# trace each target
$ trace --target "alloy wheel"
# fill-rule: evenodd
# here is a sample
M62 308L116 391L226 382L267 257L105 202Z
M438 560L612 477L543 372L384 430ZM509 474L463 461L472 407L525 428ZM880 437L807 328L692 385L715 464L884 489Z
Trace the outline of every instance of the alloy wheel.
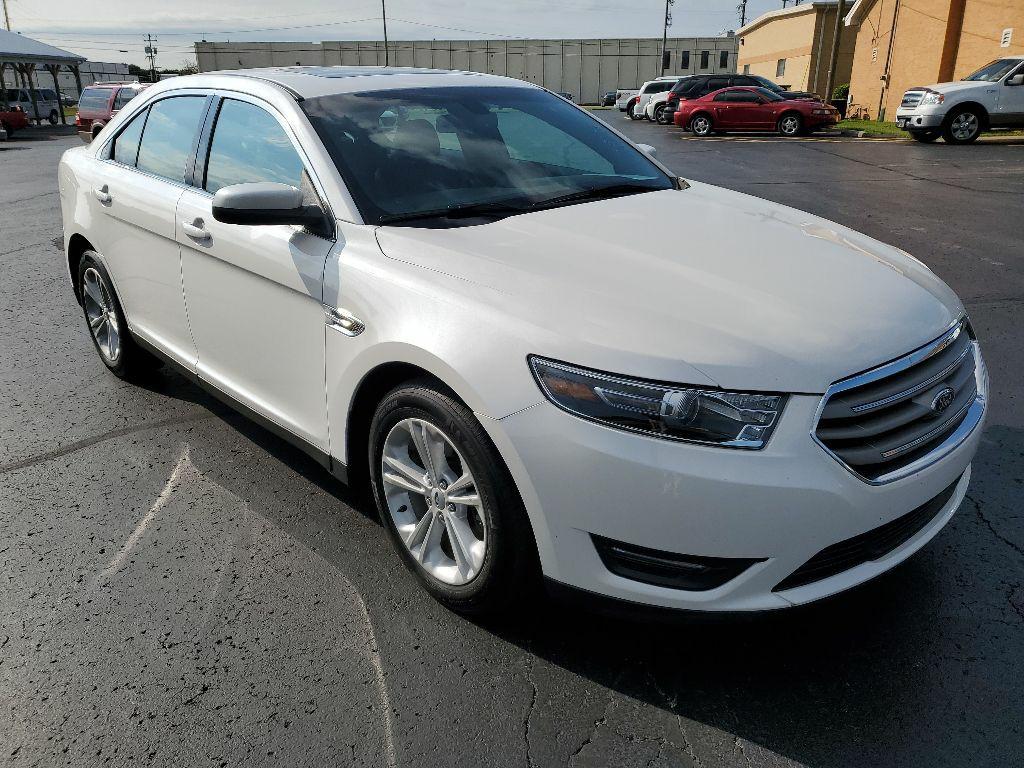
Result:
M971 112L962 112L955 117L950 126L951 132L956 139L960 141L966 141L971 139L978 132L979 126L979 122L977 116Z
M691 127L693 132L694 133L699 136L703 136L710 132L711 128L711 124L709 119L699 115L693 122Z
M394 425L385 439L381 458L382 480L386 505L401 539L419 566L438 581L455 586L466 584L479 574L487 552L488 526L476 482L467 464L449 436L436 426L422 419L407 418Z
M792 115L783 118L780 124L780 131L787 136L791 136L795 135L799 132L800 126L799 118Z
M121 352L120 330L111 292L100 273L91 265L85 271L83 277L83 303L89 328L100 352L109 364L116 364Z

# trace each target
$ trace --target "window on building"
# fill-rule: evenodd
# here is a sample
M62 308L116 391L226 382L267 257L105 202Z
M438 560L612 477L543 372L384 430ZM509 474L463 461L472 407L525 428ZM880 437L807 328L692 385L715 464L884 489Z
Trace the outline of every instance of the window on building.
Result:
M786 63L786 59L780 59L777 61L776 72L776 77L781 77L785 75Z
M700 59L700 69L708 69L709 65L710 51L702 51Z
M687 70L690 66L690 52L687 50L681 52L680 57L680 69Z
M728 69L728 64L729 52L726 50L721 50L719 56L719 69Z
M750 72L750 66L749 64L745 64L743 68L743 74L749 74Z

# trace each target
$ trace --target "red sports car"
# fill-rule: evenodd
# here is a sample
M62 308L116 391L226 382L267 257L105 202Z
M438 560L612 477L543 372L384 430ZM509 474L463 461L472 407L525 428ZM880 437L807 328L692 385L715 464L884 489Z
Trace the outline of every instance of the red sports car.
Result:
M793 136L836 124L839 120L838 110L828 104L804 99L786 99L771 90L759 87L731 87L718 90L696 99L680 101L674 116L674 125L691 130L696 136L705 136L718 131L776 131L784 136Z
M27 114L18 107L12 107L9 111L5 111L0 106L0 123L6 131L10 138L15 130L19 130L28 126Z

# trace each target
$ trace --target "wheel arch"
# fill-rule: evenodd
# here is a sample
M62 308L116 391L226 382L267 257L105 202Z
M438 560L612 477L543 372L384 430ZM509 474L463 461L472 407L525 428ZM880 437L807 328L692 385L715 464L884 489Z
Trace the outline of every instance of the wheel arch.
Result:
M990 127L990 116L988 110L980 102L968 100L956 104L950 107L947 111L943 119L943 126L947 126L950 122L953 115L967 107L977 112L981 122L981 131L987 131Z
M73 233L68 240L67 249L67 264L74 294L77 301L81 304L81 296L79 290L77 277L80 262L85 251L90 250L95 250L93 246L84 236L79 233Z

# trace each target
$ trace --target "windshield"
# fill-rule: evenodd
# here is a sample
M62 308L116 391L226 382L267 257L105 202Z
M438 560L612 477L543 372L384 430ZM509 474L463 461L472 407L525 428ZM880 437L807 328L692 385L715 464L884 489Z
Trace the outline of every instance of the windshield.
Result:
M786 99L777 93L765 87L755 88L757 93L770 102L782 101Z
M547 203L562 204L564 198L583 201L587 193L599 189L642 191L673 188L673 180L636 149L598 121L562 99L539 89L519 87L464 87L459 86L340 94L304 100L301 105L335 162L366 222L378 224L432 211L490 205L498 212L497 204L536 209Z
M1006 59L993 61L970 75L964 78L965 81L979 81L994 82L999 80L1012 71L1017 65L1021 64L1021 60L1017 59Z
M782 87L776 84L772 81L764 77L755 75L747 75L758 82L766 89L775 93L778 93L784 91Z

